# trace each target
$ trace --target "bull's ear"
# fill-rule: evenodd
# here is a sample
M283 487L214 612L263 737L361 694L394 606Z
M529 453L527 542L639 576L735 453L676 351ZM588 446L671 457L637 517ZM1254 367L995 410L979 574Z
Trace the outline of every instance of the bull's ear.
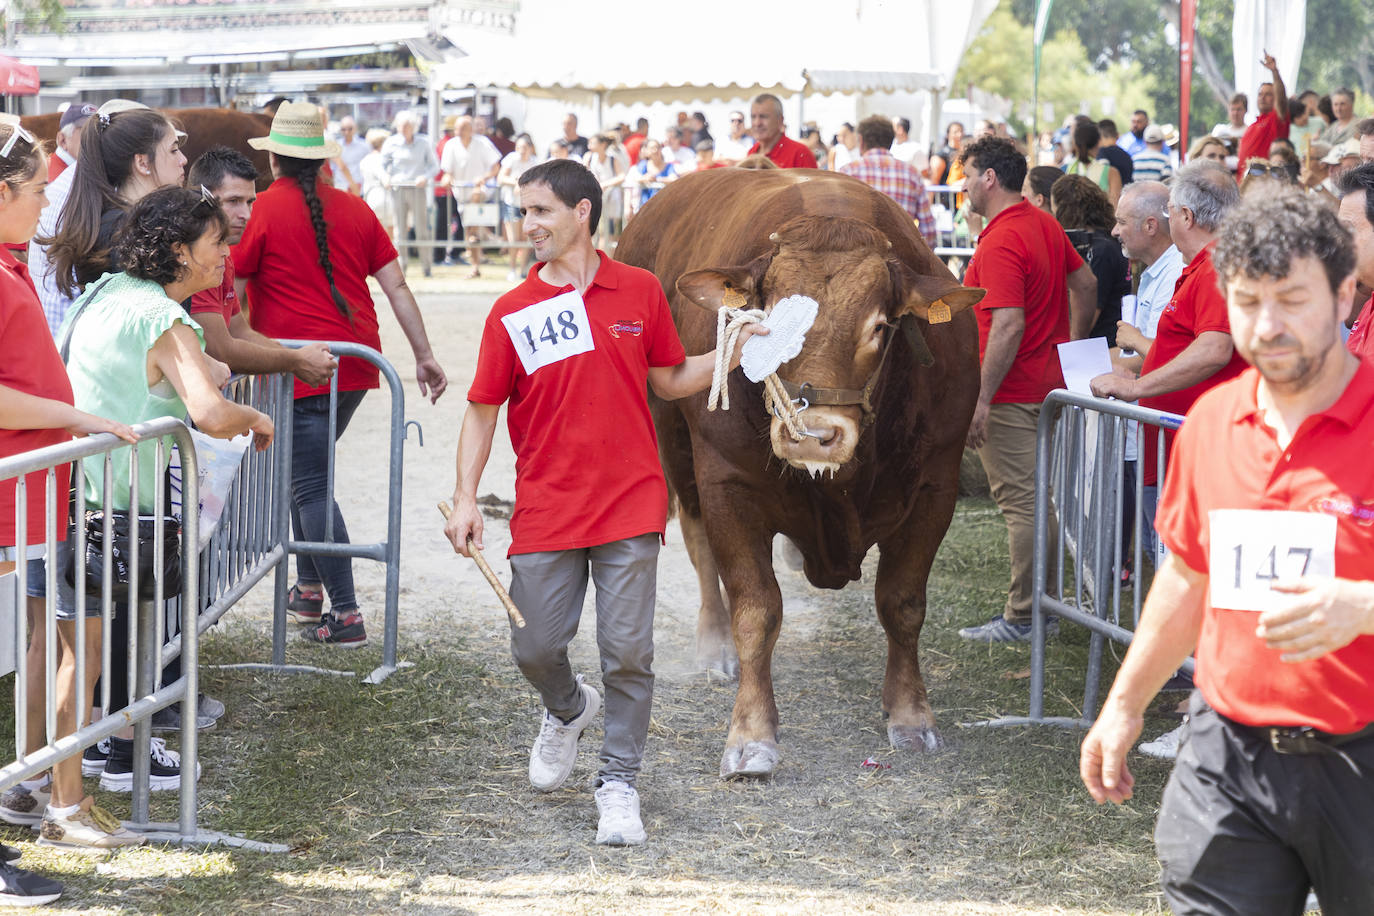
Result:
M713 312L726 305L736 308L756 307L755 283L752 270L746 266L735 267L703 269L690 271L680 276L676 283L678 291L694 304Z
M986 291L980 288L964 287L951 277L927 276L916 276L904 267L907 294L898 314L910 313L931 323L948 322L956 314L974 305L982 299Z

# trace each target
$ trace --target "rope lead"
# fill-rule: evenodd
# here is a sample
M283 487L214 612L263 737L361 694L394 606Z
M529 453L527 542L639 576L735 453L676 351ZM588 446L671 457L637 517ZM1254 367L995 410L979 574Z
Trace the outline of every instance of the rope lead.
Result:
M728 377L731 357L742 328L747 325L762 323L767 314L761 309L739 309L726 306L718 310L716 358L708 401L708 411L729 409ZM766 408L782 421L793 441L800 442L807 435L794 403L787 393L775 371L763 379Z

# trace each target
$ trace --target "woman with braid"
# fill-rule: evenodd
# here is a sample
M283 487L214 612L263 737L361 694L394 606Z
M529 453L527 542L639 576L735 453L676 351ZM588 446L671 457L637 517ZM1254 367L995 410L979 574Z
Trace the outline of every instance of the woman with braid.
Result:
M370 275L376 278L413 350L420 392L435 402L445 389L447 378L433 355L418 306L406 283L393 243L366 202L317 179L323 162L341 155L338 144L325 138L315 106L303 103L285 103L277 110L268 136L249 140L250 146L268 152L274 183L259 195L233 259L241 299L246 287L252 328L272 338L357 342L380 350L377 316L366 279ZM327 481L329 410L328 386L311 388L297 380L292 425L292 516L294 537L299 541L324 542L327 516L332 513L333 542L347 543L348 535L337 503L332 500ZM307 642L353 648L366 644L366 632L355 594L350 558L297 555L297 582L291 589L288 606L295 620L308 625L302 636ZM342 435L367 390L378 387L378 370L366 361L344 357L339 365L336 438ZM331 613L323 613L323 594L328 593Z

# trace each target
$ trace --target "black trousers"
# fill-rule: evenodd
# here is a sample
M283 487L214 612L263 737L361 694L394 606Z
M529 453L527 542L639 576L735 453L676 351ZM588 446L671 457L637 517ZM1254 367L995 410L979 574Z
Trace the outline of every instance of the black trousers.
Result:
M1286 754L1276 751L1260 734L1213 711L1195 690L1190 705L1190 715L1174 770L1165 789L1155 835L1165 897L1174 913L1237 916L1301 914L1309 887L1316 891L1324 916L1351 916L1374 913L1374 735L1337 747L1340 753Z

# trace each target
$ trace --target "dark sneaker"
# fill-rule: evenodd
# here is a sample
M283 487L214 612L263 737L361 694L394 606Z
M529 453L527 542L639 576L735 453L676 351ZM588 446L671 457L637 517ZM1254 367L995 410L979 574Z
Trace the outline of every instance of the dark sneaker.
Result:
M958 631L960 637L974 641L997 643L1030 642L1032 636L1033 625L1029 622L1022 624L1009 622L1000 614L980 626L963 628ZM1046 638L1056 636L1058 632L1058 618L1051 616L1046 621Z
M22 855L22 851L19 849L0 842L0 862L7 863L17 861Z
M177 704L157 711L151 716L151 731L156 732L179 732L182 726L181 705ZM196 718L196 726L198 730L208 730L214 727L216 719L210 716L203 715L198 712Z
M362 615L355 612L341 619L330 613L325 616L318 627L308 628L302 631L302 639L311 643L334 646L351 649L365 646L367 639Z
M0 863L0 904L21 907L37 906L49 903L58 899L63 891L63 885L50 879L16 867L7 863Z
M293 585L289 591L287 606L289 616L298 623L307 625L320 624L323 613L323 592L303 592L298 585Z
M110 738L102 739L96 744L84 749L82 760L82 777L97 777L103 773L110 750Z
M51 784L45 788L30 789L20 784L13 786L0 797L0 820L14 825L31 826L39 822L49 801Z
M133 784L132 740L111 738L111 751L100 779L100 787L108 791L131 792ZM179 754L168 749L163 739L153 738L150 742L150 791L176 790L180 788L181 778L181 760ZM197 764L196 779L201 776L201 767Z

